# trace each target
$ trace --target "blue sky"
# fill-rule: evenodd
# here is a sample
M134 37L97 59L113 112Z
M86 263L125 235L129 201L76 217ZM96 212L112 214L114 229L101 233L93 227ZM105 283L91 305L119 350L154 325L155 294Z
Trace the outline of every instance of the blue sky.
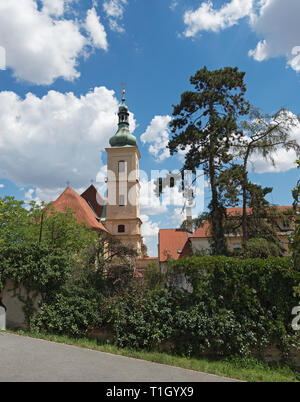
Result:
M294 114L299 114L300 64L300 29L297 19L300 12L299 0L223 0L213 1L179 0L39 0L21 0L14 2L0 1L0 68L4 49L6 54L6 70L0 70L0 196L12 195L19 199L53 200L63 190L67 182L78 191L85 189L91 182L102 179L98 172L105 169L108 140L116 131L116 112L121 96L122 82L126 82L126 102L132 113L132 129L139 142L141 157L140 167L150 176L151 168L172 170L181 167L183 155L170 158L164 150L169 136L168 123L171 118L173 104L178 103L181 93L189 88L189 77L205 65L211 70L233 65L246 72L247 96L250 102L269 114L284 106ZM255 172L250 175L254 182L274 187L269 200L275 204L292 204L291 189L299 178L299 172L294 166L295 155L280 152L275 156L276 168L261 160L253 160ZM152 256L156 254L157 228L177 227L183 219L180 196L176 206L161 205L156 201L146 205L144 192L141 211L144 224L143 234ZM292 134L300 143L300 128ZM209 202L209 190L205 187L205 201Z

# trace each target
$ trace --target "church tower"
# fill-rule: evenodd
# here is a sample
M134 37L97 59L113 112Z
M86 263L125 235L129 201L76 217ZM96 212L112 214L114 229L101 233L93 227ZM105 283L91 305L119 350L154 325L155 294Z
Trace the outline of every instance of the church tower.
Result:
M129 126L129 113L128 108L125 104L125 89L123 93L122 103L119 108L118 116L119 116L118 130L114 136L109 140L110 148L106 148L107 156L107 204L105 226L112 235L118 238L125 244L132 247L137 251L141 257L142 245L140 211L140 195L139 166L140 154L135 136L130 133Z

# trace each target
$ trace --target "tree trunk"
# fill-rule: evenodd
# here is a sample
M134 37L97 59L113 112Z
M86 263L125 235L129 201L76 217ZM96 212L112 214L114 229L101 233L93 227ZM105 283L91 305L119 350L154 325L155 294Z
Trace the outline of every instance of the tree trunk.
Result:
M247 176L247 172L244 172L243 175L244 175L243 180L243 189L242 193L243 201L242 222L242 229L243 241L243 245L245 246L248 240L248 234L247 207L247 193L246 186Z
M218 255L222 255L226 254L227 250L224 234L223 225L223 214L221 208L219 204L216 181L216 176L214 160L213 152L210 153L209 168L209 172L211 188L212 193L211 208L211 221L213 244L213 250L214 254ZM212 147L212 140L211 142L211 149Z

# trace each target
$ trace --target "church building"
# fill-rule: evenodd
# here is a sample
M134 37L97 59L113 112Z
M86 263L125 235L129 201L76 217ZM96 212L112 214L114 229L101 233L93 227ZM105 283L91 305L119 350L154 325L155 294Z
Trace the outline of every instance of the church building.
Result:
M142 257L143 240L141 235L140 202L139 164L140 154L136 138L130 131L129 126L129 110L125 103L125 90L123 90L122 104L120 105L118 114L119 120L117 133L109 140L110 146L106 148L107 156L107 196L106 200L100 192L92 185L80 195L69 187L52 203L56 211L64 212L66 208L72 209L78 221L83 222L95 230L103 231L119 239L125 244L133 248L137 251L139 257Z

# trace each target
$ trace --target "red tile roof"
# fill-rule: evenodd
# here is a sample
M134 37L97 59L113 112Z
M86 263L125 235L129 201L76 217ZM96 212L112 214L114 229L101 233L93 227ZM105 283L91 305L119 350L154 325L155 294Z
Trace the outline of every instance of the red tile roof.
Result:
M95 185L91 185L89 188L84 191L81 195L82 199L83 197L89 205L97 215L100 219L103 211L103 207L105 203L105 199L97 190L94 186Z
M207 219L190 237L193 238L211 238L211 227L210 223ZM243 209L241 207L237 207L235 208L227 208L226 210L227 216L242 216ZM276 206L276 208L280 211L290 210L293 207L289 206ZM252 208L247 208L247 213L249 216L252 212Z
M241 216L243 212L243 211L242 207L237 207L233 208L226 208L226 212L228 216L235 216L233 215ZM274 208L278 209L279 211L283 211L292 209L294 207L290 206L275 206ZM249 216L252 212L252 208L247 208L247 213Z
M53 202L51 203L54 207L56 211L65 212L65 208L69 208L75 212L75 216L80 223L83 222L92 228L97 229L108 232L101 222L98 222L96 215L84 199L71 188L67 187L63 193Z
M188 232L180 229L161 229L159 232L159 258L160 262L166 261L170 258L178 260L181 257L188 256L189 254L188 236Z
M200 226L190 237L193 238L210 238L211 236L211 226L209 221L207 220L202 223L204 224Z

